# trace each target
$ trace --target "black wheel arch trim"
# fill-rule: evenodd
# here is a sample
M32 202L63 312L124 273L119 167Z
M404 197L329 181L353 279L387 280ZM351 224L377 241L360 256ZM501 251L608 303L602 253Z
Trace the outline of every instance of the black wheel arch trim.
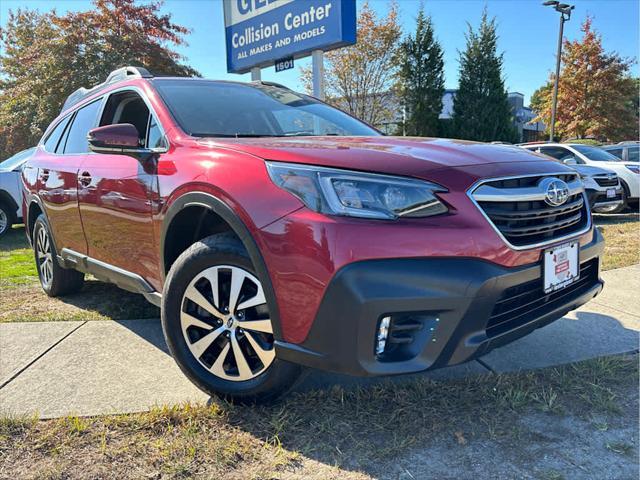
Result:
M269 305L271 319L273 326L275 341L282 340L282 333L278 305L270 274L258 245L245 224L229 205L214 195L204 192L187 192L171 202L164 217L161 230L160 251L161 273L166 278L167 269L165 263L166 236L175 216L185 208L193 206L201 206L209 209L222 218L239 238L246 249L260 279L263 284L263 289Z

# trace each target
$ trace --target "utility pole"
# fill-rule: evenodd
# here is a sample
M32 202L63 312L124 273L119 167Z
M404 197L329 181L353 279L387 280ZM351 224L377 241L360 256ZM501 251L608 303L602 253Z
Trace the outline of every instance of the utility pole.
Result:
M561 58L563 34L564 23L570 20L571 12L575 7L575 6L567 4L554 0L550 0L543 3L544 6L553 6L556 11L560 13L560 21L556 65L553 94L550 133L549 141L552 142L554 141L557 100L559 81Z

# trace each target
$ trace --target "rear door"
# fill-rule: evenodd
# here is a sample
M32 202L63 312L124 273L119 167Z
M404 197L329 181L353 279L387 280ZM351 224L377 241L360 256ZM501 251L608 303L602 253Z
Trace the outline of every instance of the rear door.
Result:
M87 242L88 256L141 276L156 286L160 285L159 261L154 237L153 212L158 199L158 181L155 169L155 158L142 161L129 155L105 153L93 153L86 156L79 172L79 207ZM99 126L121 123L132 123L139 132L141 144L153 148L164 140L164 136L158 134L159 128L146 102L136 90L126 90L113 93L106 99Z
M37 191L48 219L58 253L64 247L80 253L87 253L87 248L78 206L78 171L88 150L87 133L96 124L101 102L101 98L84 106L58 123L41 147L30 163L38 167Z

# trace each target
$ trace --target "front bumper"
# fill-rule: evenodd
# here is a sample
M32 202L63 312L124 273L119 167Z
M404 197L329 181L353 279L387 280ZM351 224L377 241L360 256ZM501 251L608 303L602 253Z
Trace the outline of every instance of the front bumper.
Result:
M616 208L623 203L622 194L622 188L609 187L608 189L615 188L616 192L615 197L607 197L607 188L602 188L599 190L590 189L586 190L587 197L592 211L597 213L610 211Z
M485 354L492 349L510 342L554 321L587 302L598 294L604 286L599 274L599 259L604 247L602 235L595 229L592 242L580 249L581 276L579 281L557 292L546 295L542 292L541 263L509 269L483 260L464 258L437 258L370 260L352 263L341 269L329 284L312 327L305 341L299 344L276 341L276 350L279 358L315 368L360 376L385 375L410 373L462 363ZM401 328L396 334L403 342L390 355L375 356L376 335L380 319L389 315L393 318L390 336L394 334L394 325ZM405 341L408 334L412 341Z

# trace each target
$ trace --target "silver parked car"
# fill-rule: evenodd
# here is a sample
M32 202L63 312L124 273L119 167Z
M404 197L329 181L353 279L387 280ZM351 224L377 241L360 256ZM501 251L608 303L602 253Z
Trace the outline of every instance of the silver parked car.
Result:
M0 163L0 238L11 228L14 223L21 221L23 217L22 210L22 196L21 179L20 181L22 167L35 151L35 146L16 154Z

